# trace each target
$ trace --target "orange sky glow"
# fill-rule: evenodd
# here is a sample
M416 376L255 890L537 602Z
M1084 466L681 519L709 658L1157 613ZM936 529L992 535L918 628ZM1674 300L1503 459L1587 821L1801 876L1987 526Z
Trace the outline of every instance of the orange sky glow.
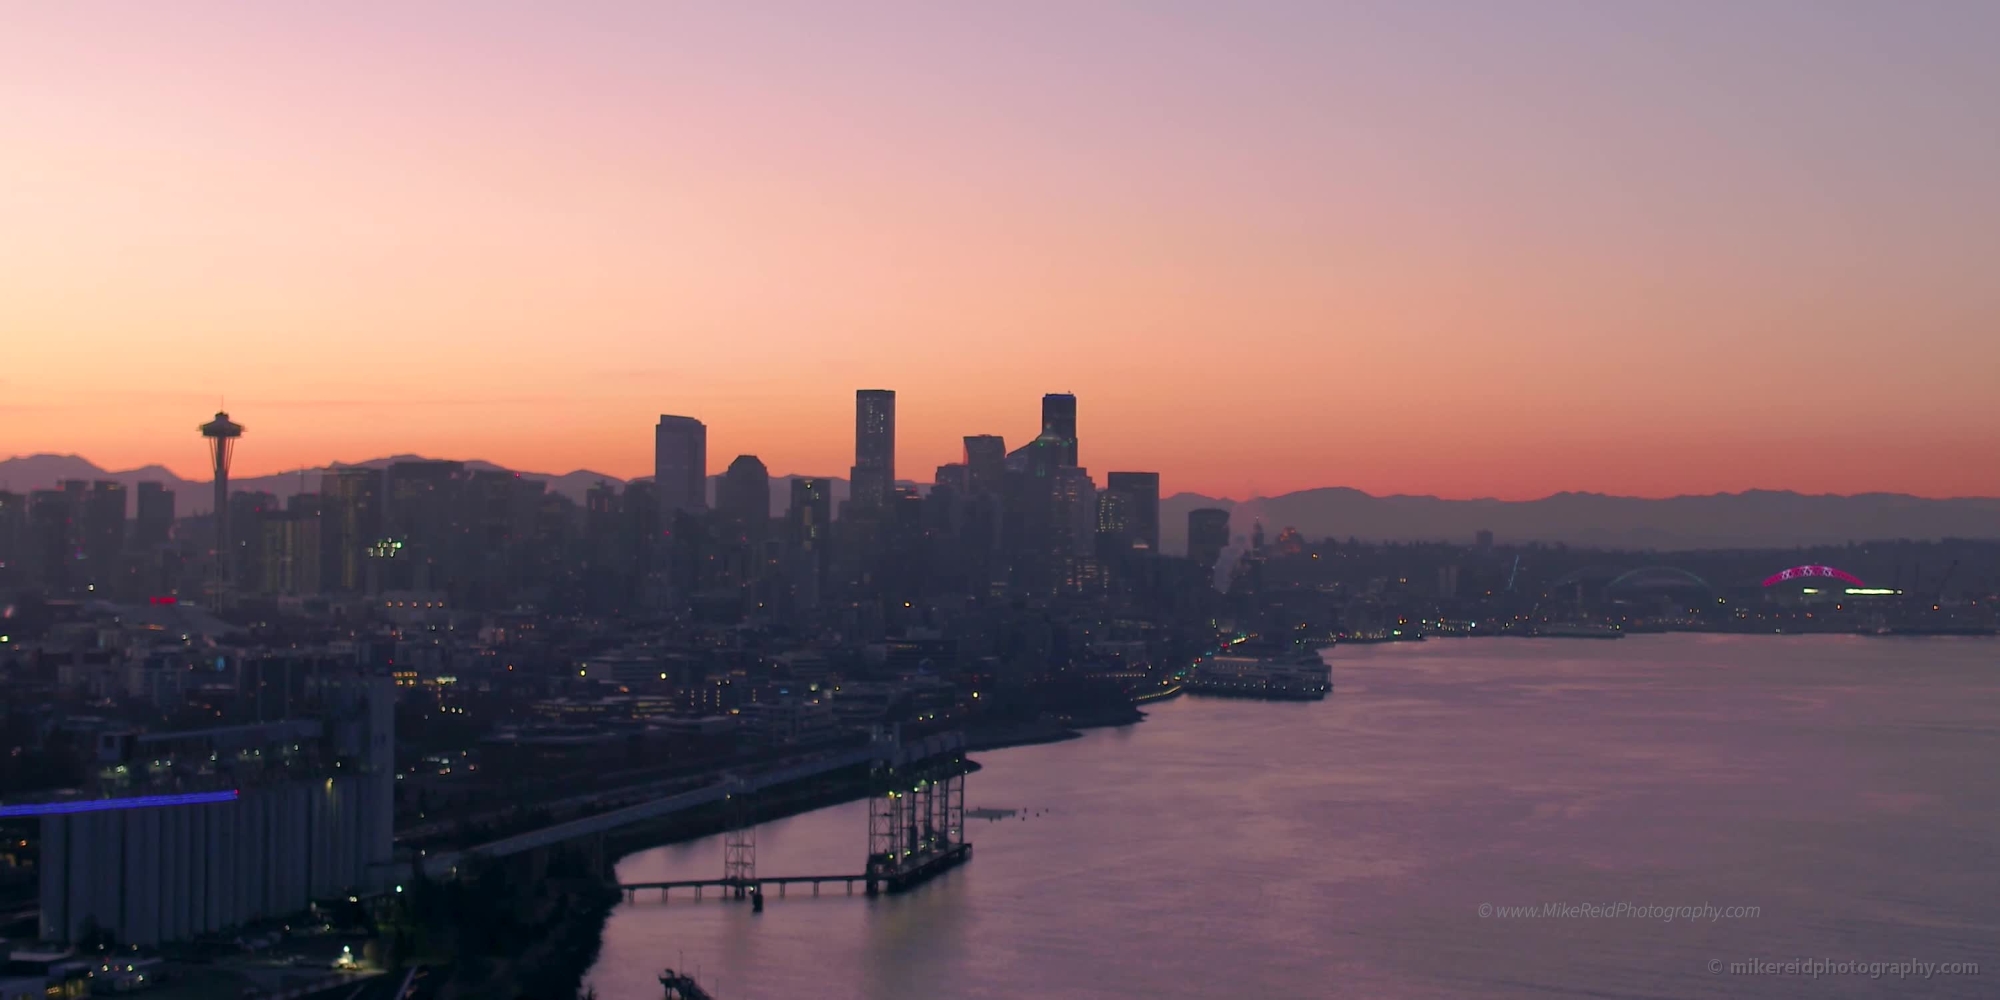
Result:
M776 473L847 474L855 388L898 390L898 475L925 481L969 433L1033 436L1042 392L1077 393L1083 465L1161 471L1164 491L1241 497L1337 484L1382 493L1530 498L1568 489L1651 496L1750 489L2000 496L2000 66L1989 56L2000 7L1696 4L533 4L464 2L413 5L29 4L12 10L0 47L0 454L78 453L112 470L155 462L204 479L200 424L222 403L244 425L239 476L403 453L492 461L524 470L649 475L657 415L688 414L708 423L711 472L754 452Z

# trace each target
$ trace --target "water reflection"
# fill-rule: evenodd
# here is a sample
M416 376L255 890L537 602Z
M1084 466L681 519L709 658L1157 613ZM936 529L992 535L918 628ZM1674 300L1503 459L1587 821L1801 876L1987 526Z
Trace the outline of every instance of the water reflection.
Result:
M796 890L755 915L742 903L640 900L615 911L591 982L605 1000L652 1000L657 969L682 957L728 1000L1153 997L1883 996L1913 992L1876 979L1713 975L1707 963L1758 958L1987 960L1986 975L1915 984L1925 996L1991 996L2000 876L1989 845L2000 824L2000 672L1994 642L1666 636L1607 643L1475 640L1339 650L1334 698L1312 705L1182 699L1156 705L1148 722L1066 743L978 754L967 805L1025 810L1011 819L968 822L975 860L913 894L880 899ZM759 832L759 871L769 874L859 869L867 815L853 803L765 825ZM1760 917L1730 922L1481 919L1479 904L1617 903L1757 905ZM630 882L720 874L720 838L635 854L619 866Z

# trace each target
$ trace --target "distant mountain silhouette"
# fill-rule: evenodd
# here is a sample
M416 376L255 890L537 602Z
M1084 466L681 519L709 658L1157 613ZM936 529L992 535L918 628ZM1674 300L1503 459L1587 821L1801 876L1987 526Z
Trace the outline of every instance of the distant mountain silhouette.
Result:
M176 512L183 517L209 513L213 491L208 480L185 480L157 464L120 472L110 472L77 455L38 454L0 460L0 490L24 493L31 490L53 488L60 480L117 480L128 489L128 508L137 501L130 499L140 481L159 481L176 494ZM270 492L282 501L300 492L318 492L320 476L332 468L384 468L396 462L433 460L422 456L405 454L351 463L336 462L324 468L305 469L257 477L230 478L231 491ZM545 482L550 491L582 504L589 489L602 482L625 486L626 480L586 469L562 474L519 472L524 479ZM772 510L774 517L789 509L791 482L794 478L827 478L835 506L849 495L845 478L773 476L771 480ZM464 460L469 470L514 471L483 460ZM708 500L713 505L720 476L708 478ZM632 482L650 480L646 476Z
M22 491L51 488L64 479L111 480L124 484L130 495L141 481L158 481L176 493L176 511L181 516L207 514L211 506L212 492L209 480L185 480L163 467L152 465L132 470L109 472L78 456L42 454L0 460L0 490ZM383 468L395 462L429 460L417 455L400 455L353 463L336 462L327 467L293 471L257 477L230 478L231 491L269 492L282 500L301 492L317 492L321 475L333 468ZM521 472L523 478L546 482L551 490L581 503L587 490L600 481L623 482L617 478L583 469L560 475ZM510 471L496 464L480 460L465 461L468 470Z
M1164 498L1161 511L1162 550L1174 554L1185 553L1187 511L1205 506L1232 510L1232 531L1244 537L1260 515L1272 537L1285 527L1295 527L1308 538L1355 537L1368 540L1472 542L1477 530L1492 530L1500 543L1545 542L1605 548L1662 549L1789 547L1875 539L2000 538L2000 498L1927 499L1900 494L1805 495L1783 490L1650 499L1564 492L1533 501L1448 500L1427 496L1374 496L1349 488L1321 488L1243 502L1184 493ZM207 481L187 481L158 466L109 473L80 456L43 454L0 460L0 491L50 488L62 479L116 479L133 492L140 480L158 480L177 493L177 511L184 516L208 512L210 495ZM282 498L317 489L322 468L231 480L233 489L269 492ZM545 482L551 490L581 503L587 490L600 481L623 485L625 481L586 469L559 475L522 472L524 478ZM792 476L771 477L772 513L779 516L787 506ZM420 456L402 455L330 466L379 468ZM845 478L819 477L828 480L836 507L849 493ZM470 469L501 470L493 463L475 460L465 462ZM709 477L709 500L713 504L718 476Z
M1182 493L1162 500L1162 551L1185 552L1187 511L1205 506L1232 510L1232 533L1245 536L1260 515L1271 538L1288 525L1310 538L1332 537L1371 540L1472 542L1477 530L1492 530L1500 543L1543 542L1602 548L1678 550L1710 548L1792 547L1877 539L2000 538L2000 498L1928 499L1899 494L1805 495L1783 490L1651 499L1565 492L1532 501L1446 500L1428 496L1374 496L1347 488L1324 488L1241 502Z

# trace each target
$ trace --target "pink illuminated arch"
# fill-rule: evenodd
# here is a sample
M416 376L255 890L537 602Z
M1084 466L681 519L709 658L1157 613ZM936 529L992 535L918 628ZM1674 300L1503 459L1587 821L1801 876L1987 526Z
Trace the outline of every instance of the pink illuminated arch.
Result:
M1839 580L1856 587L1865 586L1861 579L1845 571L1827 565L1801 565L1784 570L1765 579L1761 585L1768 587L1792 580L1811 578L1827 578Z

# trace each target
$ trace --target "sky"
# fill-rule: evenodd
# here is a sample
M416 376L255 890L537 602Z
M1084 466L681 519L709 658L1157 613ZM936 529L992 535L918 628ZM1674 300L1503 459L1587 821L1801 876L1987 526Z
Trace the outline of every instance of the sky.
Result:
M1651 497L1748 489L2000 496L2000 14L1992 2L1205 2L823 3L522 2L109 4L9 3L0 49L0 454L78 453L112 470L155 462L204 479L198 425L222 405L246 427L234 471L245 476L400 453L495 461L522 470L649 475L657 415L685 413L708 424L711 472L747 451L778 473L844 474L853 460L853 390L898 391L898 476L925 481L969 433L1033 436L1042 392L1076 392L1084 466L1161 471L1164 491L1240 497L1335 485L1380 492L1527 499L1569 489Z

